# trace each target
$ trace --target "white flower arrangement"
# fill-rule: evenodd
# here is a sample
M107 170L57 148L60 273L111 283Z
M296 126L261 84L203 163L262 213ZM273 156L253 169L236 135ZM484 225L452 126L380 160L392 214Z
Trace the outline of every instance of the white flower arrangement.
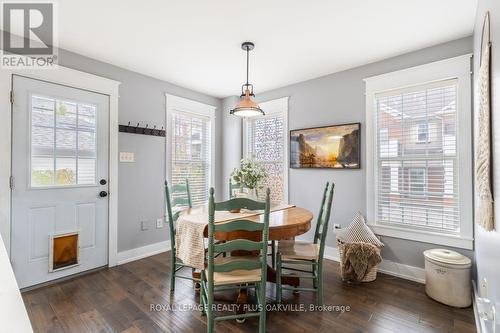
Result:
M234 182L242 187L245 187L249 189L254 189L263 181L268 177L267 173L263 166L258 163L254 158L248 158L246 159L242 159L240 162L241 167L238 169L235 168L231 174L231 177Z

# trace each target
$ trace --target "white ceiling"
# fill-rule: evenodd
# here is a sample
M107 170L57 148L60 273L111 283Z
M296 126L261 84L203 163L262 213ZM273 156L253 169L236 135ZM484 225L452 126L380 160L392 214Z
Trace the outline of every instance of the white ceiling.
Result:
M255 42L256 48L251 54L250 80L255 86L256 93L317 77L458 38L472 35L477 0L317 0L313 1L295 0L257 0L251 1L231 0L59 0L59 46L74 52L218 97L237 95L244 80L245 70L244 52L240 48L241 42L248 40Z

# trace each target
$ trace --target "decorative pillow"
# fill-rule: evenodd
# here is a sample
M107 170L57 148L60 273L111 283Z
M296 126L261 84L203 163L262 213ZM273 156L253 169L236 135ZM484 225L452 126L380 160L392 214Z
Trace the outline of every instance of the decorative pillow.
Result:
M348 227L344 229L337 230L337 236L341 241L349 243L356 242L360 242L369 243L374 245L378 247L383 247L384 245L376 236L372 231L366 224L365 219L362 214L358 212Z

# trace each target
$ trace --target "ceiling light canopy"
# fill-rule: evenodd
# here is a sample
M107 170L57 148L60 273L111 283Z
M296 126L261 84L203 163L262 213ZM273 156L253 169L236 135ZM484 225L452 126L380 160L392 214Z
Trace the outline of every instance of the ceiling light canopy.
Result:
M241 47L246 53L247 68L246 75L246 83L242 85L241 99L234 109L230 110L230 114L242 117L248 117L261 116L265 115L264 111L262 110L256 102L252 100L252 97L255 97L253 90L253 85L249 83L248 76L249 78L249 51L254 50L254 44L251 42L243 42Z

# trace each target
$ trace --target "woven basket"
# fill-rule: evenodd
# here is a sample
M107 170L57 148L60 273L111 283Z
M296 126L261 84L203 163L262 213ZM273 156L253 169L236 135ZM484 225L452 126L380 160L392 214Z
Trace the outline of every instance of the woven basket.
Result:
M361 281L362 282L371 282L375 280L377 276L378 266L379 265L375 265L365 276ZM340 262L341 275L342 275L343 265L342 266L343 259L342 261L344 250L344 242L343 242L337 238L337 247L339 252Z

